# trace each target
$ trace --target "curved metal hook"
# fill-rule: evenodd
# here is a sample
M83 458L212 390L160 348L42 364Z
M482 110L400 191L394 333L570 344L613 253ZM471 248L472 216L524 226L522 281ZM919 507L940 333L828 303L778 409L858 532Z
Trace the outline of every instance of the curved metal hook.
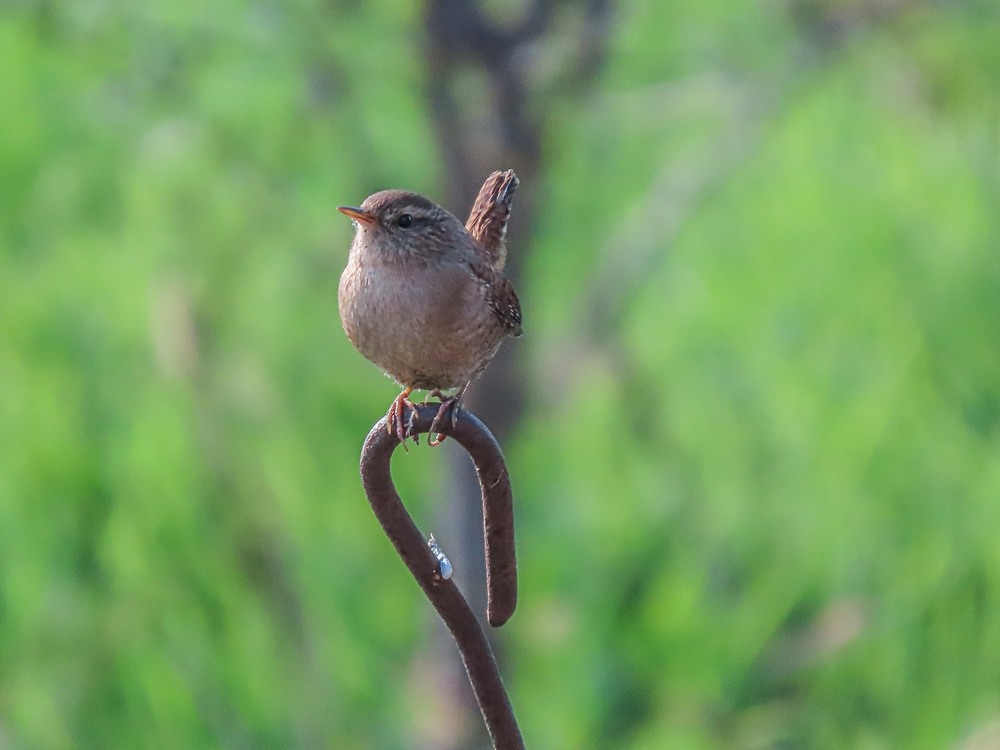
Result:
M361 476L366 495L384 531L455 639L495 748L522 749L524 744L489 643L472 610L454 582L441 575L438 559L404 507L392 481L390 469L391 455L400 443L397 437L389 432L385 417L374 425L365 441L361 456ZM512 494L507 470L498 444L487 428L473 415L463 408L454 420L448 420L436 430L454 439L467 451L475 464L482 491L488 599L487 619L494 628L504 624L515 611L517 593ZM438 404L417 405L413 415L411 434L427 433L438 410Z

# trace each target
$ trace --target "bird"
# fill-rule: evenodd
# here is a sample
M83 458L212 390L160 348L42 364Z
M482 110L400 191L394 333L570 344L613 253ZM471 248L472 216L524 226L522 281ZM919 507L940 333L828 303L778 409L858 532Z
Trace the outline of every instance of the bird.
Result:
M338 289L339 312L344 330L355 348L403 387L387 413L387 429L405 445L416 409L408 397L415 390L426 390L442 404L431 424L429 444L436 447L445 439L437 431L450 408L453 422L469 385L484 371L505 339L523 335L521 304L510 280L504 273L507 228L513 196L520 182L513 170L494 171L482 185L465 226L450 212L418 193L395 189L375 192L357 206L340 206L337 210L351 218L355 232ZM406 408L411 410L409 423L405 417ZM448 397L443 391L456 391Z

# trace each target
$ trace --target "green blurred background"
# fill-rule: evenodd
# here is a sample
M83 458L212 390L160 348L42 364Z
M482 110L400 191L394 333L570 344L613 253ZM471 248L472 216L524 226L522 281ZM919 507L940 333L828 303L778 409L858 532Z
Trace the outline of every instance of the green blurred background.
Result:
M469 404L498 429L517 494L520 608L500 635L503 670L529 748L1000 748L1000 8L995 1L781 0L774 2L347 2L13 1L0 10L0 748L459 748L484 746L464 682L439 678L452 648L371 515L356 472L360 442L397 390L346 342L336 314L336 291L352 228L333 208L389 186L424 191L463 216L489 170L513 165L521 176L510 249L525 313L525 338L510 344ZM458 453L421 447L395 458L398 485L420 524L453 550L461 543L447 526Z

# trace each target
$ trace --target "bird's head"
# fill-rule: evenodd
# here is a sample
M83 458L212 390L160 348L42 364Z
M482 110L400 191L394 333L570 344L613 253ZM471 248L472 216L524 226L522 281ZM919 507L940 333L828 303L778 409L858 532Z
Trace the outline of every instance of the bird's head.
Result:
M342 206L337 209L352 219L357 231L355 245L384 254L388 258L407 258L430 259L443 253L466 234L465 228L454 215L421 195L401 190L386 190L371 195L358 207Z

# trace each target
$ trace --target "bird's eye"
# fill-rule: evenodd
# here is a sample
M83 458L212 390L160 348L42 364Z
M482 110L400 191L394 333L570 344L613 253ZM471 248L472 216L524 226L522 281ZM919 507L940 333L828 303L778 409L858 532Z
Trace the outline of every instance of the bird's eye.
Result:
M403 213L398 217L397 222L398 226L404 229L410 227L413 221L412 215L408 213Z

